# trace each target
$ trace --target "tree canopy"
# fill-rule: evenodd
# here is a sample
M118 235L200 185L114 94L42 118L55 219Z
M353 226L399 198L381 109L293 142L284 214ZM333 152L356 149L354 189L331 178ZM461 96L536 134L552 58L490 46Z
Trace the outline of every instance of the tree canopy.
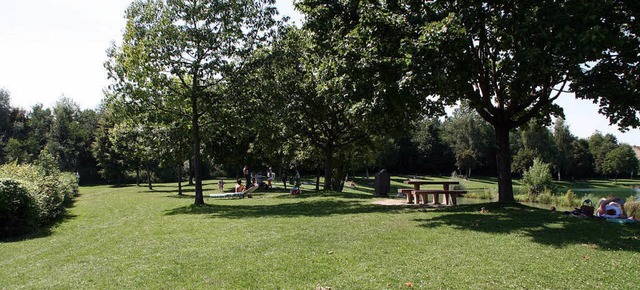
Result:
M392 21L400 28L395 31L403 35L403 49L409 62L406 72L406 83L423 89L426 94L448 104L463 100L469 103L494 129L497 147L497 164L500 202L513 202L509 132L536 119L548 125L552 116L562 116L562 109L553 102L564 92L571 88L578 90L596 81L586 77L584 67L593 62L604 65L612 49L633 49L626 46L637 42L635 10L631 8L631 15L621 10L637 5L627 1L427 1L350 1L351 6L361 6L359 12L373 9L379 13L362 12L361 17L374 14L376 18ZM599 91L601 99L617 103L621 102L609 92ZM621 60L621 67L638 66L634 58ZM611 104L608 108L616 113L622 111ZM638 75L625 77L618 74L619 78L631 80ZM579 82L580 86L569 87L571 82ZM398 35L389 35L388 39L396 39ZM621 121L622 125L634 123ZM623 29L630 24L633 28Z
M207 113L210 122L224 123L220 118L225 110L221 109L230 103L223 90L233 73L249 53L269 40L273 28L277 23L273 17L277 12L273 6L274 0L248 0L224 2L208 0L168 1L140 0L131 4L126 12L127 22L122 45L109 50L110 61L105 64L114 83L111 87L118 102L125 106L140 110L150 110L175 116L174 120L186 120L190 122L193 146L195 177L195 204L203 204L201 162L201 118Z

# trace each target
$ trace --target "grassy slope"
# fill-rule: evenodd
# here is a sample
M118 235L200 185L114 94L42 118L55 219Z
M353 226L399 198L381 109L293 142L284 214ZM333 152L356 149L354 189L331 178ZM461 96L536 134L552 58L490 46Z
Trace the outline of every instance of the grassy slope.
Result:
M103 186L83 188L75 206L69 210L70 217L45 235L19 241L0 242L0 289L43 288L121 289L125 288L242 289L313 289L319 285L337 289L402 289L408 281L416 288L537 288L582 289L604 288L608 285L623 289L636 288L640 283L640 226L611 224L598 220L583 220L523 206L499 208L487 203L488 213L479 213L480 204L441 209L373 205L370 195L356 193L315 195L306 191L301 198L275 193L259 195L252 199L206 199L207 206L193 207L193 196L179 198L173 185L157 185L153 191L141 187L113 188ZM214 184L207 185L209 193Z

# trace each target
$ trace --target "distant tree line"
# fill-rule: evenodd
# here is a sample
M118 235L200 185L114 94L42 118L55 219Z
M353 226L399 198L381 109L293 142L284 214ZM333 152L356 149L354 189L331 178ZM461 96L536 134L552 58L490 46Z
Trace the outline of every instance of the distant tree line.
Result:
M10 106L10 93L0 89L0 117L0 155L2 163L28 164L35 162L44 150L56 159L61 171L78 172L81 184L107 183L116 185L126 183L144 183L151 189L153 182L193 182L193 156L188 128L177 123L166 125L142 124L113 117L113 111L104 105L96 110L79 108L70 98L61 97L52 108L44 108L40 103L27 110ZM396 138L379 139L379 143L369 148L361 148L362 155L354 154L343 170L350 176L362 176L383 169L395 174L424 174L449 175L453 172L464 177L495 175L495 143L491 126L467 106L460 106L445 118L432 118L413 123ZM639 163L630 145L618 142L613 135L596 132L586 139L575 137L562 119L557 119L551 128L533 120L522 128L511 133L512 171L520 175L531 166L536 158L550 165L555 177L559 180L633 177L640 172ZM278 144L276 139L262 138L263 134L272 136L282 133L276 128L270 127L268 122L246 122L235 140L227 140L210 130L203 130L204 178L221 176L240 177L243 164L249 164L253 171L264 170L271 165L279 175L292 173L295 168L311 175L317 174L319 166L315 152L302 150L303 145L294 149L286 142ZM209 148L223 148L219 153Z

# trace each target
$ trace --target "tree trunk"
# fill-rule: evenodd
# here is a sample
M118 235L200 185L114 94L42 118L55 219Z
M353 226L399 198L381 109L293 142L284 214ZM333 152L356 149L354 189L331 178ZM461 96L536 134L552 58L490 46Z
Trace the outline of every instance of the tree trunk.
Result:
M195 205L203 205L204 203L202 184L201 166L200 145L199 123L199 119L197 102L197 96L193 95L191 96L192 108L192 129L194 153L194 167L195 189ZM195 79L194 82L198 82Z
M316 176L316 189L314 190L319 191L320 183L321 168L319 167L317 167Z
M182 181L184 164L184 155L182 150L180 148L177 158L176 168L176 172L178 180L178 195L181 196L183 195L182 185Z
M122 177L123 173L122 175L122 170L118 171L118 172L116 176L116 187L120 187L122 184L122 179L123 179Z
M152 184L152 178L151 169L149 163L147 163L146 166L147 175L148 189L152 190L153 189Z
M194 172L193 168L194 168L193 162L193 158L190 158L189 161L189 180L188 185L193 185Z
M140 166L137 166L136 169L136 185L139 186L140 186Z
M177 172L178 184L178 195L181 196L183 195L182 186L182 169L181 162L179 162L176 168Z
M332 182L333 160L333 149L332 147L328 147L324 149L325 159L325 169L324 190L329 190L333 188L331 188Z
M512 184L511 165L511 156L509 140L509 127L505 126L495 125L495 129L497 145L497 151L496 155L498 180L499 197L498 202L503 203L514 203L514 197Z

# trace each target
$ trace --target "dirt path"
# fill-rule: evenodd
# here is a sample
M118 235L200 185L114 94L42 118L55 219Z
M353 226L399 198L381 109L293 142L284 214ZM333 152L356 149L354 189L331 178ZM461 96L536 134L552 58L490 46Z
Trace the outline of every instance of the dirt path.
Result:
M406 200L404 199L379 199L381 200L376 200L372 202L372 203L380 205L407 205Z

